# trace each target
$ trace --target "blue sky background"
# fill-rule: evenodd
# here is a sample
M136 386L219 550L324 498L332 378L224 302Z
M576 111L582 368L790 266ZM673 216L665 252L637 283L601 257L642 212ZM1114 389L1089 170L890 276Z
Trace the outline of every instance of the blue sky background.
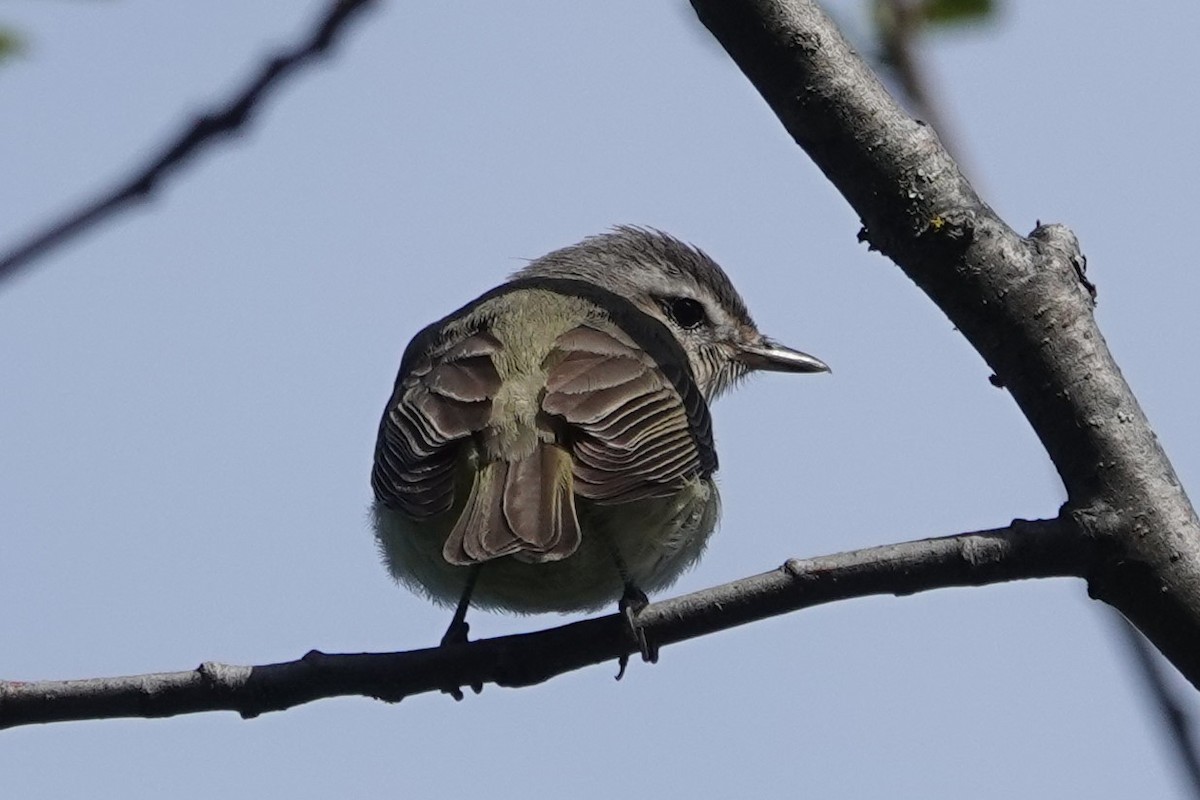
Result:
M858 221L681 2L510 3L389 2L357 25L333 58L265 103L248 135L220 146L148 203L64 248L0 290L0 669L3 679L61 679L188 669L207 659L249 665L297 658L313 646L330 652L409 649L436 643L449 615L392 584L377 561L365 516L374 432L404 346L415 332L543 252L624 221L658 226L705 247L731 273L765 332L830 362L832 377L764 376L715 406L725 515L704 562L675 587L680 593L771 569L786 559L1055 515L1063 489L1011 398L987 384L988 369L931 303L889 262L855 241ZM783 791L812 797L1181 797L1182 787L1105 612L1076 581L1048 581L837 603L667 649L655 667L635 663L619 685L606 665L523 690L489 689L460 703L429 695L392 705L348 697L244 722L231 713L49 725L0 732L0 792L6 797L489 797L722 796ZM937 84L984 196L1019 231L1060 220L1078 232L1099 290L1101 327L1187 486L1200 477L1200 430L1196 423L1196 212L1200 6L1013 1L994 28L939 37L928 53ZM0 243L7 244L139 164L190 115L228 94L271 49L303 34L324 4L312 1L51 3L5 2L2 20L27 35L28 53L0 68ZM475 614L473 632L481 637L544 627L565 620ZM851 30L864 30L859 0L832 4Z

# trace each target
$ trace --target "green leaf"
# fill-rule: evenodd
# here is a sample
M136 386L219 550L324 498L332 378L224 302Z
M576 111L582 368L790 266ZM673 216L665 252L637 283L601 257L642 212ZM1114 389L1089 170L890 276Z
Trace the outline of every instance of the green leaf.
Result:
M924 0L920 7L920 14L927 22L940 25L968 24L982 22L994 15L997 3L993 0Z

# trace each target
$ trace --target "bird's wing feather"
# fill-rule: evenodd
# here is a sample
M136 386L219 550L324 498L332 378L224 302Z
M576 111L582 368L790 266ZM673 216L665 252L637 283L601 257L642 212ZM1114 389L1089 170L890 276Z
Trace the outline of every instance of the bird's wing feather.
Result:
M402 368L378 436L372 483L377 499L415 519L427 519L448 510L453 505L457 448L459 441L484 428L490 417L493 397L500 387L501 381L491 357L500 350L500 343L486 333L478 332L470 335L441 352L434 352L421 358L409 369Z
M686 408L676 387L652 357L616 326L589 322L560 335L547 362L550 366L542 407L545 412L568 422L568 437L574 459L574 492L581 497L607 504L622 503L644 498L668 496L679 490L685 482L704 472L702 454Z

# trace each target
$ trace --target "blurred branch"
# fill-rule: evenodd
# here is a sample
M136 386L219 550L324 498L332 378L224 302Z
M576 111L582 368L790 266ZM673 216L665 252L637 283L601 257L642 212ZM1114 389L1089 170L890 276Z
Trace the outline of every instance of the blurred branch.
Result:
M79 207L0 255L0 281L11 277L38 258L77 235L83 233L129 205L148 199L163 178L186 163L221 136L240 132L264 98L303 66L328 53L355 14L373 4L377 0L333 0L324 14L304 41L271 57L240 91L220 107L198 117L179 135L167 143L156 157L132 176Z
M1076 237L1062 225L1040 225L1027 237L1020 236L984 203L930 128L904 113L813 0L691 0L699 16L775 112L789 133L850 203L864 223L859 238L890 258L926 293L991 366L996 384L1007 388L1040 439L1068 491L1063 511L1087 533L1092 556L1086 575L1089 593L1122 611L1196 687L1200 683L1200 521L1136 399L1107 348L1093 315L1094 295Z
M921 4L910 0L873 0L880 42L880 61L893 77L898 87L909 103L913 114L934 128L948 150L957 157L962 157L955 139L932 93L930 82L920 58L920 40L926 24Z
M1192 722L1181 698L1177 697L1168 684L1168 678L1159 662L1159 657L1142 634L1122 617L1114 615L1143 680L1143 684L1160 714L1162 724L1174 748L1176 758L1187 778L1193 796L1200 797L1200 750L1198 750Z
M59 721L127 717L160 717L204 711L233 710L247 718L333 696L360 695L395 702L416 694L487 683L511 687L532 685L580 668L629 656L638 651L638 642L621 614L614 614L537 632L407 652L328 655L314 651L296 661L252 667L207 663L192 671L74 681L0 682L0 728ZM795 559L770 572L647 606L636 618L653 653L661 647L799 609L835 601L880 594L906 595L938 588L992 584L1019 579L1081 576L1087 571L1085 535L1069 520L1017 521L1006 528L884 546L811 559Z

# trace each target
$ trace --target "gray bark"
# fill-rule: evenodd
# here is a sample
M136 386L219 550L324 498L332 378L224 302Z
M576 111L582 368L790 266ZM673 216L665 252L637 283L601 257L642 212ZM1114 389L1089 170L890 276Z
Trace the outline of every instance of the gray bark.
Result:
M1084 276L1085 263L1074 235L1060 225L1039 226L1027 238L1017 234L980 199L930 127L905 114L813 0L692 0L698 15L773 109L787 130L855 209L864 224L860 238L892 259L946 314L995 372L994 382L1008 389L1042 442L1067 488L1068 500L1062 510L1090 539L1090 553L1084 574L1090 594L1120 610L1199 688L1200 676L1200 523L1137 401L1108 350L1093 316L1094 289Z

